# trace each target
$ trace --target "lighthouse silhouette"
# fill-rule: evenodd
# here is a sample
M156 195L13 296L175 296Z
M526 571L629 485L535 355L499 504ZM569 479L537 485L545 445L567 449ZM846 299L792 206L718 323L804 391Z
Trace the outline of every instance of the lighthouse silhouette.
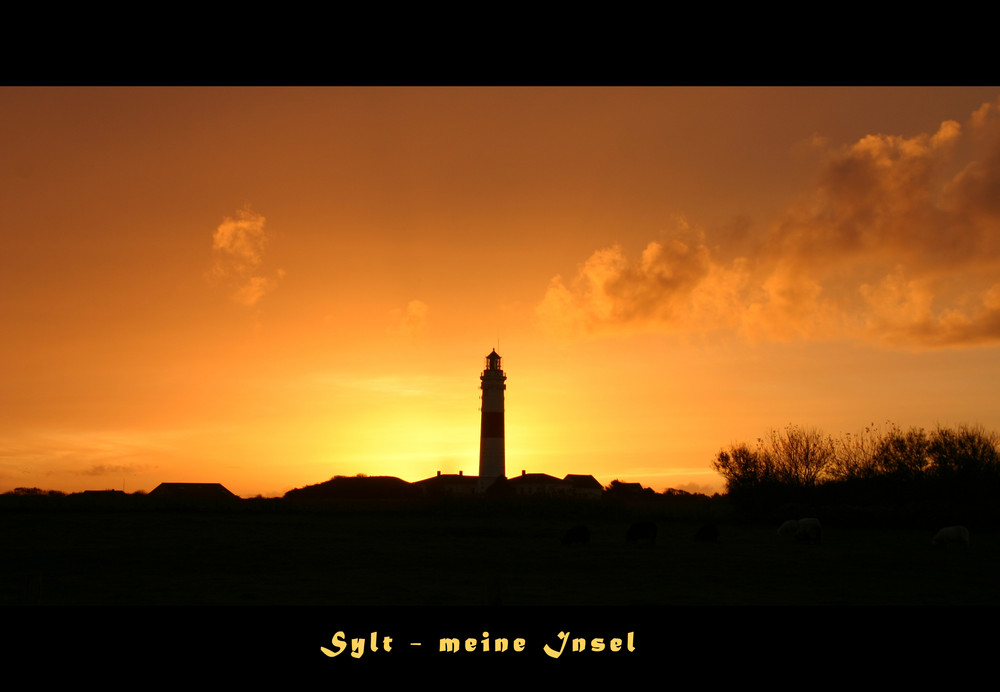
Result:
M494 349L486 358L486 366L481 376L482 401L481 414L481 432L479 478L479 490L483 491L498 479L505 477L504 403L504 396L506 375L501 368L501 358Z

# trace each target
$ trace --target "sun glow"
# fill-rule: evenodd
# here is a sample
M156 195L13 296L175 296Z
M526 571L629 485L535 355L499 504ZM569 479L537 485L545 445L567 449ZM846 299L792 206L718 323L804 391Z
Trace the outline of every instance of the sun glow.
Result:
M995 89L38 89L0 88L4 188L0 312L7 327L0 343L0 491L37 485L69 492L106 487L149 490L162 482L220 482L239 495L275 494L340 475L394 475L413 482L441 472L478 474L482 359L494 347L504 357L506 472L578 473L651 485L712 484L711 460L721 447L795 422L837 435L890 419L902 427L969 423L1000 430L994 387L1000 376L999 236L995 189L1000 176L1000 101Z

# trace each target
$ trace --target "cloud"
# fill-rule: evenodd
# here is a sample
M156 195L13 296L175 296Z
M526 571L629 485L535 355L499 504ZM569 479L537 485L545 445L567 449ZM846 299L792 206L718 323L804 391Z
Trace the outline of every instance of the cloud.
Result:
M682 219L648 243L637 257L628 257L618 245L594 250L570 280L555 276L537 310L541 323L553 333L577 336L642 331L703 333L712 330L729 330L751 340L850 338L875 340L896 346L933 347L996 343L1000 337L1000 211L1000 99L973 112L964 127L954 120L944 121L935 131L914 136L870 135L840 148L816 137L810 144L822 154L812 186L767 225L695 230Z
M79 472L83 475L94 476L103 476L108 475L119 476L134 473L136 469L130 466L120 465L109 465L102 464L98 465L94 465Z
M284 270L278 269L269 277L262 270L264 262L264 253L270 239L265 230L266 218L247 207L236 212L236 218L226 217L213 234L213 264L208 276L210 280L226 287L233 301L248 307L256 305L264 295L274 290L284 275Z
M252 276L242 285L237 288L232 294L232 300L248 307L255 305L263 296L273 290L278 284L280 280L284 275L284 270L278 269L274 278L270 278L257 276Z
M389 334L403 334L411 337L415 337L423 333L427 328L427 317L429 310L427 304L418 300L411 300L404 310L396 309L390 311L390 316L394 323L388 329Z
M67 473L84 476L113 476L117 478L140 475L156 468L163 456L173 450L172 435L122 430L42 430L25 433L0 445L0 478L9 483L22 484L26 478L48 477Z
M738 261L728 268L713 261L711 250L705 245L703 235L690 229L682 219L675 231L649 243L635 260L628 259L619 245L597 250L581 266L577 275L567 284L560 275L553 278L544 300L537 310L544 324L556 332L574 334L619 330L624 327L669 330L697 323L704 328L726 320L730 314L726 304L731 301L743 282L743 263Z
M237 219L226 217L218 227L213 237L213 249L220 252L231 270L241 272L252 271L260 265L263 259L263 251L267 242L264 227L266 220L262 215L252 212L248 207L237 212Z

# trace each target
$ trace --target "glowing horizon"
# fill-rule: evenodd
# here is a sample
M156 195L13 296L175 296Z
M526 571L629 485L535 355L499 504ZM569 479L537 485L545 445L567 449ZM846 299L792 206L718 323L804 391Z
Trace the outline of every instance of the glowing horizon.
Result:
M340 475L393 475L412 482L443 472L479 473L479 374L486 354L496 347L508 377L506 395L506 475L531 472L635 481L655 489L722 490L710 463L719 449L792 423L838 435L890 420L904 428L966 423L1000 431L994 400L1000 364L1000 88L17 88L0 88L4 190L0 310L8 326L0 350L0 493L16 488L151 490L161 482L219 482L240 496L276 495Z

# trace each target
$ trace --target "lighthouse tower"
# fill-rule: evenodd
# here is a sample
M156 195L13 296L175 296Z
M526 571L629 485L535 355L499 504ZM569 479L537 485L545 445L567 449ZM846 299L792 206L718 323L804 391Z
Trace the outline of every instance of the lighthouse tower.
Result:
M496 480L505 476L504 407L505 375L501 368L501 358L493 349L486 359L486 366L481 376L482 406L479 481L480 491L484 490Z

